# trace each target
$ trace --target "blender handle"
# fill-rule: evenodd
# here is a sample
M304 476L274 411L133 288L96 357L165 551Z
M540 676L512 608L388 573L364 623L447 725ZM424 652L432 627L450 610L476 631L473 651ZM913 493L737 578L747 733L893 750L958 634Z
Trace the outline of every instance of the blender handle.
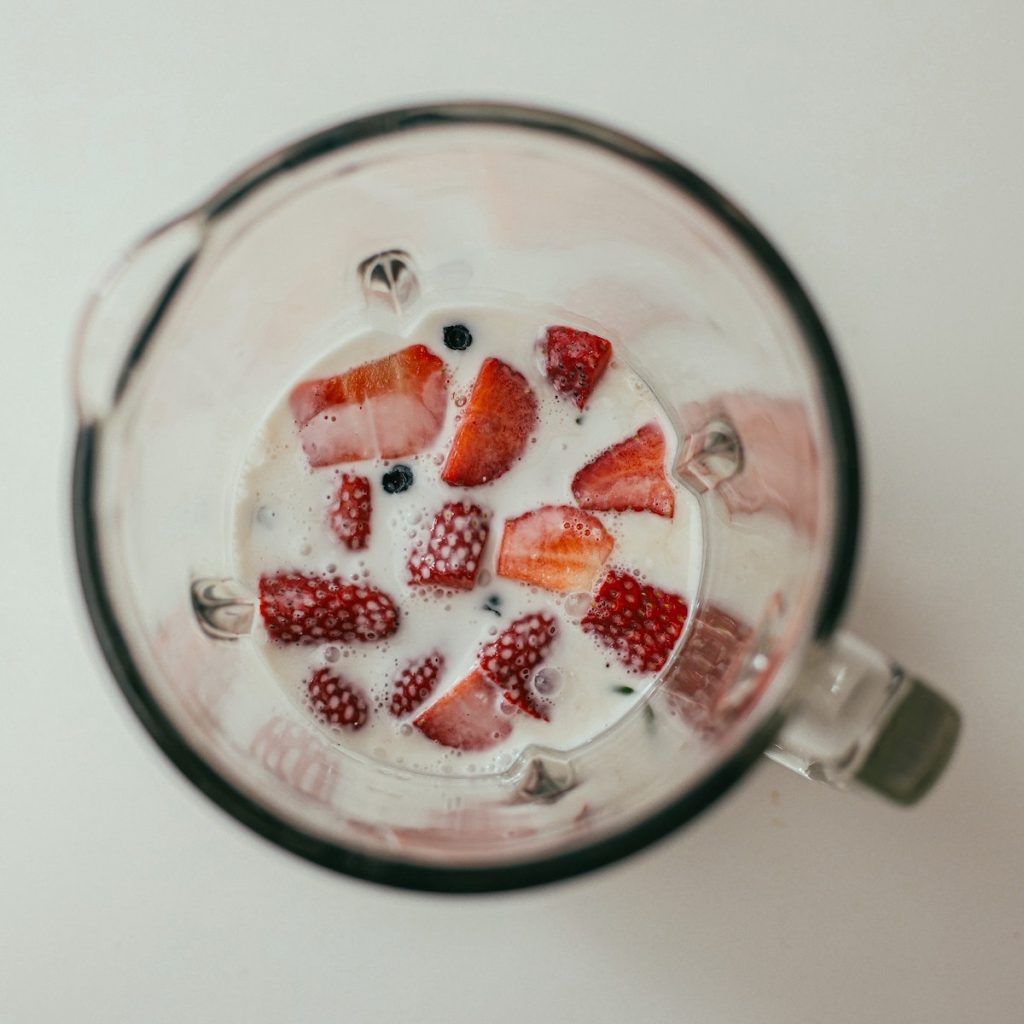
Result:
M877 650L850 633L839 631L813 651L804 669L804 682L799 698L767 756L809 778L843 789L865 787L900 805L913 805L930 790L950 761L960 730L960 714L954 706L927 684L910 675Z
M102 418L108 413L125 385L129 369L142 354L150 326L165 309L193 265L202 240L203 232L199 215L191 213L175 219L152 232L129 249L93 291L76 327L73 356L73 384L79 423L86 425Z

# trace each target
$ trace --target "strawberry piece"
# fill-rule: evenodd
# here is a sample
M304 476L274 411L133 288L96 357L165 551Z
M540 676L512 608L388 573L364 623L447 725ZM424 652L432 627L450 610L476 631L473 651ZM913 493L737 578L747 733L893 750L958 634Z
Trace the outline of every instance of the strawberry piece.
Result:
M735 684L747 662L756 633L748 624L715 605L704 604L695 612L687 641L676 661L664 676L663 686L672 706L687 722L706 734L721 730L749 708L757 699L774 674L767 670L749 686L737 691Z
M353 551L366 549L371 531L371 487L369 479L363 476L348 474L342 474L335 501L328 513L328 525L335 537L347 548Z
M570 506L546 506L506 522L497 563L497 573L502 576L558 592L590 589L614 546L614 540L596 517Z
M398 630L399 612L393 600L385 593L370 585L345 582L343 578L291 572L261 576L259 583L260 610L269 638L276 643L306 645L329 643L371 642L386 638Z
M444 481L453 486L471 487L486 483L503 475L522 454L535 427L537 418L537 399L524 376L507 364L495 358L488 358L481 367L454 438L441 476Z
M445 666L445 660L441 652L435 651L421 659L411 662L402 670L394 681L389 707L390 713L395 717L401 717L410 713L421 705L434 691Z
M415 345L333 377L304 381L291 392L290 404L304 451L313 467L380 457L389 459L419 453L432 444L443 424L447 402L446 364L423 345Z
M370 714L370 703L364 691L327 668L320 668L306 682L306 696L311 708L318 719L333 728L357 731L367 724Z
M413 724L428 738L444 746L461 750L476 751L490 748L508 736L512 729L512 721L510 715L500 710L500 695L478 670L474 670L414 720Z
M413 552L408 560L409 582L414 585L436 585L462 590L473 590L482 559L482 553L489 534L489 515L478 506L456 502L446 504L436 515L429 535L424 545Z
M674 516L675 498L664 469L666 446L663 432L657 424L650 423L640 428L635 435L609 448L576 473L572 483L572 492L578 503L584 509L603 511L648 511L667 518Z
M514 622L498 636L483 647L479 656L479 670L490 682L502 689L505 700L533 716L546 721L550 718L545 707L546 701L539 699L530 685L535 669L545 658L559 631L555 617L543 612L523 616Z
M611 649L627 668L635 672L656 672L664 666L682 632L689 611L685 599L645 584L633 575L615 569L606 575L598 591L594 603L581 622L583 630L594 635L606 646Z
M546 374L557 394L562 397L572 399L580 410L584 409L590 395L605 372L612 355L612 345L608 340L586 332L563 326L548 327L546 334Z

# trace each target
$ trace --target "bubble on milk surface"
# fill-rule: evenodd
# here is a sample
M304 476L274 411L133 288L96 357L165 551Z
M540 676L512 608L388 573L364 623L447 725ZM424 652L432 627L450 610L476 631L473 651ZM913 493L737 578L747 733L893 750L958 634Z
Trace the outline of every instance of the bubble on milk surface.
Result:
M539 695L549 697L559 692L563 684L563 678L561 673L556 667L542 666L535 674L532 680L532 686Z
M562 602L563 608L568 616L574 620L579 620L584 616L591 606L593 599L593 594L581 591L576 591L566 595Z

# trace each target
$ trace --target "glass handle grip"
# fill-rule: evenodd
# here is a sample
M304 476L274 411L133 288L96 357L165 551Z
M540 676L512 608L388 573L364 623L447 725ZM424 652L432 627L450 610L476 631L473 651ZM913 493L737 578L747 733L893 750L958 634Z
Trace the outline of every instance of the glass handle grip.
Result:
M872 647L851 634L840 631L813 652L805 669L805 679L800 695L768 756L777 762L809 778L843 789L867 788L895 803L910 806L922 798L934 785L950 761L960 730L960 714L955 707L928 684L909 674Z

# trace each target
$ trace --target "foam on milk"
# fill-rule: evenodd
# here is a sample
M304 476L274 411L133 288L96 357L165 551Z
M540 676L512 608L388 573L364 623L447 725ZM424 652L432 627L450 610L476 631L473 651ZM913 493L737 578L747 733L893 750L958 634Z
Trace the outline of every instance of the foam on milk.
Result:
M269 671L300 705L309 674L325 664L368 692L375 707L369 723L356 733L323 727L325 737L356 755L423 772L467 774L503 770L527 744L571 751L620 720L654 683L654 675L630 675L615 657L577 626L590 604L590 594L557 594L498 577L493 570L505 520L545 505L574 504L570 487L573 475L599 453L655 420L674 448L672 425L646 385L626 365L618 351L582 414L572 402L557 398L545 376L536 343L550 324L565 324L616 338L575 315L547 307L512 308L470 303L431 309L409 323L396 320L389 330L369 329L340 340L331 353L290 382L254 439L238 485L234 533L236 576L255 590L261 573L288 571L335 574L351 580L368 580L391 595L401 607L401 624L395 635L380 643L292 647L270 644L259 626L254 637ZM424 344L444 360L451 375L449 410L440 436L428 452L391 461L375 460L311 469L301 449L287 397L298 380L334 375L414 343ZM431 700L472 670L480 646L522 615L545 609L559 616L560 634L543 666L543 685L553 689L550 723L510 709L516 723L508 739L484 752L458 752L434 743L386 711L394 678L405 664L438 649L447 660L443 679ZM439 479L456 424L483 360L498 356L525 375L538 399L538 427L521 460L497 481L475 488L453 488ZM621 566L693 602L701 566L700 513L694 496L676 487L676 511L672 521L649 513L598 514L617 541L607 567ZM408 553L421 543L442 504L459 500L475 503L491 511L491 527L476 587L466 593L407 586ZM350 553L328 531L325 518L343 472L364 474L372 483L371 535L367 550ZM379 484L384 471L396 461L412 467L416 481L405 493L387 494ZM465 323L474 341L466 351L450 351L442 343L444 325Z

